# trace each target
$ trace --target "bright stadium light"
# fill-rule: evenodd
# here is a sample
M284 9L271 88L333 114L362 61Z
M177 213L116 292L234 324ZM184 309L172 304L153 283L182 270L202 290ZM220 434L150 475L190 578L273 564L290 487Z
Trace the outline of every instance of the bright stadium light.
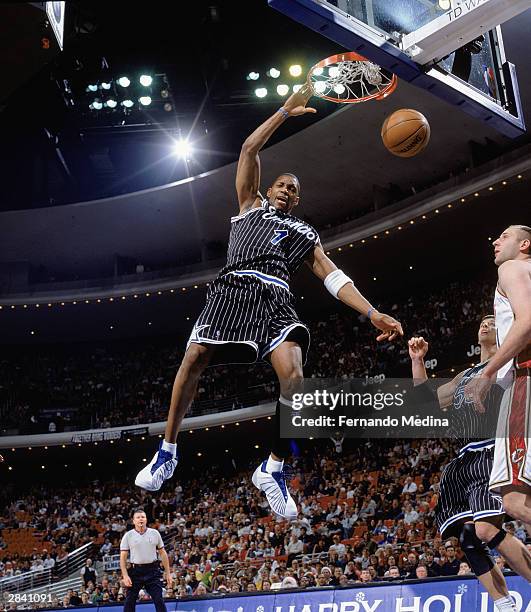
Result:
M143 96L139 98L139 102L144 106L147 106L151 104L152 100L150 96Z
M97 84L89 84L87 88L88 91L92 92L96 92L98 88Z
M258 80L259 76L260 76L258 72L250 72L247 77L247 80Z
M109 98L106 102L107 107L111 108L115 108L117 105L117 101L111 98Z
M121 86L125 88L130 86L130 81L128 77L125 76L118 78L117 83Z
M297 65L291 65L289 68L289 72L291 76L296 77L300 76L302 73L302 68L300 65L296 64Z
M93 108L96 110L101 110L103 107L103 103L98 99L97 99L93 101Z
M276 89L278 95L285 96L289 91L289 86L285 84L279 84Z
M109 82L102 82L101 85L102 89L107 90L109 90L111 87L111 83Z
M263 87L255 89L255 95L259 98L263 98L267 96L267 89Z
M174 150L175 154L184 159L188 158L192 152L192 148L190 144L187 139L182 139L182 138L175 142L174 146Z
M140 84L146 87L150 86L152 83L153 79L150 75L146 75L144 74L140 76L139 80Z
M129 99L126 99L122 101L122 105L126 108L131 108L134 104L134 102L133 101Z
M266 74L272 78L278 78L280 75L280 71L276 68L272 67Z

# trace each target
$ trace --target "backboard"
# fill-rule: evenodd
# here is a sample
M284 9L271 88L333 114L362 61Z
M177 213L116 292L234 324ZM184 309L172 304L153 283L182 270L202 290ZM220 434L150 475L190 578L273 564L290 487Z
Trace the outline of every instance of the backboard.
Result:
M332 40L350 51L354 51L396 74L400 78L427 90L463 111L484 121L505 135L514 138L525 132L515 67L505 57L500 24L531 7L531 0L268 0L270 6Z

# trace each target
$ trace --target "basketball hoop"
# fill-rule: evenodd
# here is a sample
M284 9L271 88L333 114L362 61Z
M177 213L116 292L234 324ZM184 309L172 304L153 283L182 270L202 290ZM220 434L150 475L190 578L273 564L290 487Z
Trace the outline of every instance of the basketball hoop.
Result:
M359 103L371 100L382 100L392 93L396 88L398 81L396 76L353 51L327 57L316 64L310 70L307 77L307 83L311 90L313 95L337 103Z

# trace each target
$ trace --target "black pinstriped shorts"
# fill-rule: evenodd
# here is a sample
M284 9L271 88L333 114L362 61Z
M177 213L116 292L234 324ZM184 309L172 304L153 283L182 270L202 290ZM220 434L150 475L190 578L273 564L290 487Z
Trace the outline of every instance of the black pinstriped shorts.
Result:
M308 329L299 319L294 307L294 299L286 282L273 276L258 272L244 270L225 274L214 281L209 288L206 305L196 321L188 342L218 346L210 365L225 363L252 363L258 360L267 360L271 352L284 341L289 340L297 342L301 347L305 364L310 342L310 334Z

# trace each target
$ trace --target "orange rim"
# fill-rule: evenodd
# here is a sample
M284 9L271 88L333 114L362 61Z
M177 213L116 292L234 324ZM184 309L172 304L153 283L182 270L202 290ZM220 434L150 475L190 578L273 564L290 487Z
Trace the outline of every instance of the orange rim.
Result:
M309 71L306 81L312 92L316 96L332 102L344 104L351 104L360 103L372 100L383 100L396 90L398 79L395 74L392 74L389 84L382 89L374 93L367 96L344 99L319 93L313 88L311 77L315 70L325 68L336 63L352 61L365 62L370 62L365 57L355 52L351 51L334 55L326 58L315 64Z

